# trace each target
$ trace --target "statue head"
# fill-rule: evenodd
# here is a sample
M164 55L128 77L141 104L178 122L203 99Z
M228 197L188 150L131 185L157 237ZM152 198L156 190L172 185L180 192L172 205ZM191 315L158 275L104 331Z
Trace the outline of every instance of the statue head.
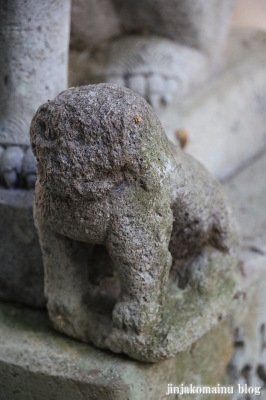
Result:
M48 101L39 108L32 121L31 128L31 139L33 151L37 159L38 173L39 180L44 187L61 195L77 196L82 195L90 199L99 198L124 180L141 185L148 190L153 185L151 175L158 173L158 164L164 164L162 146L169 146L161 126L152 109L144 99L128 89L109 84L99 84L80 87L69 89L59 94L54 100Z

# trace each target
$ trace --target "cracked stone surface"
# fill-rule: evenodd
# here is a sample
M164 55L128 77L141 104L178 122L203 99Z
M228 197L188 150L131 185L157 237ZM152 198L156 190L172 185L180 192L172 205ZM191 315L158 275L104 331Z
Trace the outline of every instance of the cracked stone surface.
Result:
M50 317L56 329L83 341L146 361L153 361L171 357L188 346L201 336L226 313L232 301L237 278L237 262L238 234L228 198L219 183L197 162L178 148L172 147L152 109L145 100L128 89L109 84L101 84L67 90L40 107L32 121L31 130L32 149L37 159L38 178L35 199L35 220L41 242L46 278L45 289Z

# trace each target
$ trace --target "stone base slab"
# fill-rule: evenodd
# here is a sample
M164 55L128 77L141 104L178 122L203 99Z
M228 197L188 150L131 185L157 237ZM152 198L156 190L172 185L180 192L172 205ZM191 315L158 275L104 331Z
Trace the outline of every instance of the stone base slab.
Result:
M1 393L0 398L4 400L22 400L27 399L50 400L54 399L77 400L160 400L171 397L166 396L168 382L175 386L183 384L205 385L213 386L221 382L228 363L233 355L232 340L232 333L228 324L222 322L186 351L181 353L173 359L153 364L136 362L126 357L114 355L75 341L65 337L53 331L45 312L17 308L11 305L0 304L0 383ZM215 400L216 396L208 398Z

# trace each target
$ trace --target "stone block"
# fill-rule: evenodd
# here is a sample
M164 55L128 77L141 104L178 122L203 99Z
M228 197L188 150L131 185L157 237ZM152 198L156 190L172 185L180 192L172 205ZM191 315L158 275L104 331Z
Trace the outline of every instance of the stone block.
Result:
M33 219L32 205L33 199L33 191L0 189L0 212L1 230L0 253L0 298L6 300L19 302L36 307L43 307L45 303L43 287L44 276L41 252Z

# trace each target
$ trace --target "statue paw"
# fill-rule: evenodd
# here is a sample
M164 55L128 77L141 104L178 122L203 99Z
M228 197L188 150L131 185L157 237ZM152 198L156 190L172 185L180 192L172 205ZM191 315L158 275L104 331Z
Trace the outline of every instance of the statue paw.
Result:
M36 179L36 163L35 158L30 148L24 149L20 146L16 145L12 145L6 147L0 146L0 175L2 183L6 188L10 189L19 188L19 187L24 188L30 189L34 188L35 183Z
M199 51L164 38L140 36L130 36L107 43L94 53L90 60L89 71L89 77L92 82L105 82L118 84L120 86L125 86L138 93L143 97L156 109L166 106L180 99L196 82L200 83L206 73L206 57Z
M73 299L66 301L60 298L60 297L55 299L49 298L47 306L50 318L52 321L55 328L56 329L61 332L84 342L88 342L88 333L90 330L89 328L90 314L88 309L81 300Z
M164 76L158 73L151 72L146 74L136 74L128 75L126 79L124 76L119 77L114 75L107 77L107 83L113 83L130 88L132 91L136 92L146 99L151 105L155 109L171 104L174 99L177 98L181 90L181 84L180 80L176 77L170 77Z
M137 302L118 302L113 311L112 322L113 320L113 326L118 329L130 330L134 330L137 334L149 332L154 325L158 319L158 315L159 307L157 303L153 303L141 304Z
M36 180L36 160L32 152L31 148L28 148L25 153L22 168L22 174L25 180L27 189L30 189L34 188Z

